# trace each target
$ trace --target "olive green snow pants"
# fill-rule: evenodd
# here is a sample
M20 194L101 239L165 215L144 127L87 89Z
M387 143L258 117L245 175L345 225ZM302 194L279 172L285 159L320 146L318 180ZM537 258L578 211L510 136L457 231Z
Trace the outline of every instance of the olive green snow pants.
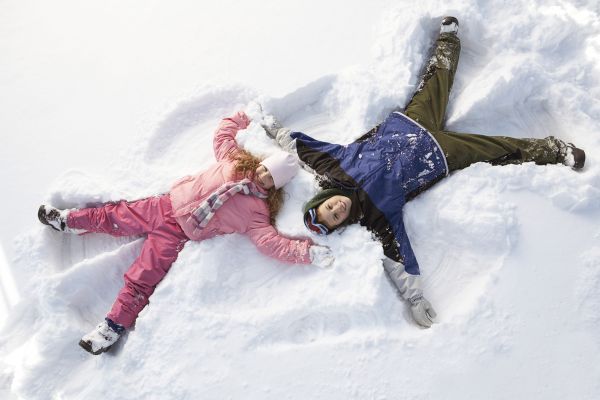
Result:
M562 162L561 149L565 146L563 142L551 136L544 139L522 139L500 136L490 136L474 134L458 133L444 130L444 121L450 93L457 67L461 47L459 38L453 33L443 33L438 38L431 56L428 61L421 81L409 104L405 108L404 113L430 131L438 142L446 156L450 171L461 169L477 162L486 162L496 165L500 165L533 161L537 164L553 164Z

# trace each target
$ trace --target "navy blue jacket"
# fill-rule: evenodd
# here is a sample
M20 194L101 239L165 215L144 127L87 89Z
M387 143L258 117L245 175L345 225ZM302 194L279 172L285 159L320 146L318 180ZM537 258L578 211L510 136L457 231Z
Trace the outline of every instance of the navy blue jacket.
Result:
M403 221L403 207L406 202L447 175L448 169L445 157L438 143L429 132L417 123L399 112L394 112L368 136L347 145L332 144L314 139L300 132L294 132L291 136L296 139L296 148L299 158L319 174L325 177L331 186L351 191L353 204L358 206L358 214L355 219L373 232L382 243L385 255L393 260L403 262L408 273L419 276L419 267L406 233Z

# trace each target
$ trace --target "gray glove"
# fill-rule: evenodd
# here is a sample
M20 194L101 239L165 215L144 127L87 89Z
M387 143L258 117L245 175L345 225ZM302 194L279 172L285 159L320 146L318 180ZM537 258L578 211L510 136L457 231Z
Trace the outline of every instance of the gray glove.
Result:
M383 261L383 265L386 272L391 280L397 288L403 298L409 302L411 306L411 312L414 319L419 325L428 328L432 325L433 321L437 314L433 309L430 303L424 298L419 275L411 275L406 272L403 264L386 257Z
M273 138L282 149L292 154L296 154L296 141L291 136L291 129L283 127L277 119L271 115L265 117L261 125L268 135ZM300 164L306 169L303 163Z
M279 121L272 115L268 115L263 118L261 125L266 132L271 138L276 139L278 131L283 127Z
M422 296L422 294L420 294L408 299L411 305L411 312L414 319L419 325L423 327L428 328L433 324L433 320L437 315L435 311L432 307L429 301Z

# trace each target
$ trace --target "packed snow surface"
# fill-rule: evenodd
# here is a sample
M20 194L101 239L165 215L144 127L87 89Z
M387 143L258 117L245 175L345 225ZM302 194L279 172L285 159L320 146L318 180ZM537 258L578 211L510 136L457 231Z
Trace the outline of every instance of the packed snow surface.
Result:
M458 0L407 2L314 1L266 2L105 2L93 5L72 1L30 3L11 1L0 4L1 102L3 196L0 263L4 317L0 334L0 398L14 399L600 399L600 162L600 10L596 0L567 2ZM101 235L66 236L35 222L36 204L49 203L62 208L93 205L112 200L141 198L168 191L174 180L212 164L212 133L221 119L243 108L256 115L252 102L259 101L286 125L325 141L350 143L410 99L443 15L454 15L460 20L461 57L447 115L447 128L452 131L539 138L554 135L587 150L587 168L578 173L563 165L495 167L480 163L455 173L405 206L405 223L422 270L425 294L438 313L437 323L427 331L416 326L381 268L382 249L366 230L356 225L330 237L312 239L333 249L337 259L331 269L286 264L261 255L244 235L233 235L188 243L131 331L109 353L91 357L76 342L105 316L122 284L122 275L139 253L143 237L117 238ZM286 188L286 202L276 224L287 235L308 235L301 221L301 204L318 190L312 175L302 170ZM237 136L239 145L263 157L277 147L255 122Z

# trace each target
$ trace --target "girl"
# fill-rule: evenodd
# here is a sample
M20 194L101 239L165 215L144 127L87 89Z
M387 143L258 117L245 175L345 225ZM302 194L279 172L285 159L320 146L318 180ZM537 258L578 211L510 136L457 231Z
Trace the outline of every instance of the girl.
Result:
M460 53L460 41L457 35L458 21L453 17L445 17L442 22L439 37L420 84L404 112L395 111L382 123L354 142L343 146L319 141L301 133L284 128L275 120L262 126L285 149L298 155L299 159L319 175L321 183L326 189L315 196L305 205L304 222L309 229L318 234L328 234L340 226L358 222L373 231L382 244L385 256L383 266L402 296L410 303L412 315L417 323L424 327L430 327L436 314L428 301L424 298L420 285L419 267L404 227L402 211L405 203L455 170L463 169L476 162L487 162L494 165L515 164L532 161L538 164L564 164L576 170L583 168L586 154L582 150L553 137L542 139L527 139L459 133L444 130L444 117Z
M279 234L272 224L282 202L281 188L297 173L298 165L293 156L280 152L261 161L238 147L235 138L238 131L247 127L250 121L242 111L222 121L214 136L214 151L217 162L199 175L185 177L174 184L169 193L132 202L124 201L107 203L97 208L62 210L43 205L39 207L38 216L41 222L59 231L78 234L92 232L99 232L117 236L146 234L146 238L140 255L124 275L125 283L105 320L80 340L80 346L94 355L107 351L134 322L158 284L163 278L188 240L204 240L219 235L237 232L247 234L262 253L286 262L327 267L334 261L329 248L313 244L309 239L290 239Z

